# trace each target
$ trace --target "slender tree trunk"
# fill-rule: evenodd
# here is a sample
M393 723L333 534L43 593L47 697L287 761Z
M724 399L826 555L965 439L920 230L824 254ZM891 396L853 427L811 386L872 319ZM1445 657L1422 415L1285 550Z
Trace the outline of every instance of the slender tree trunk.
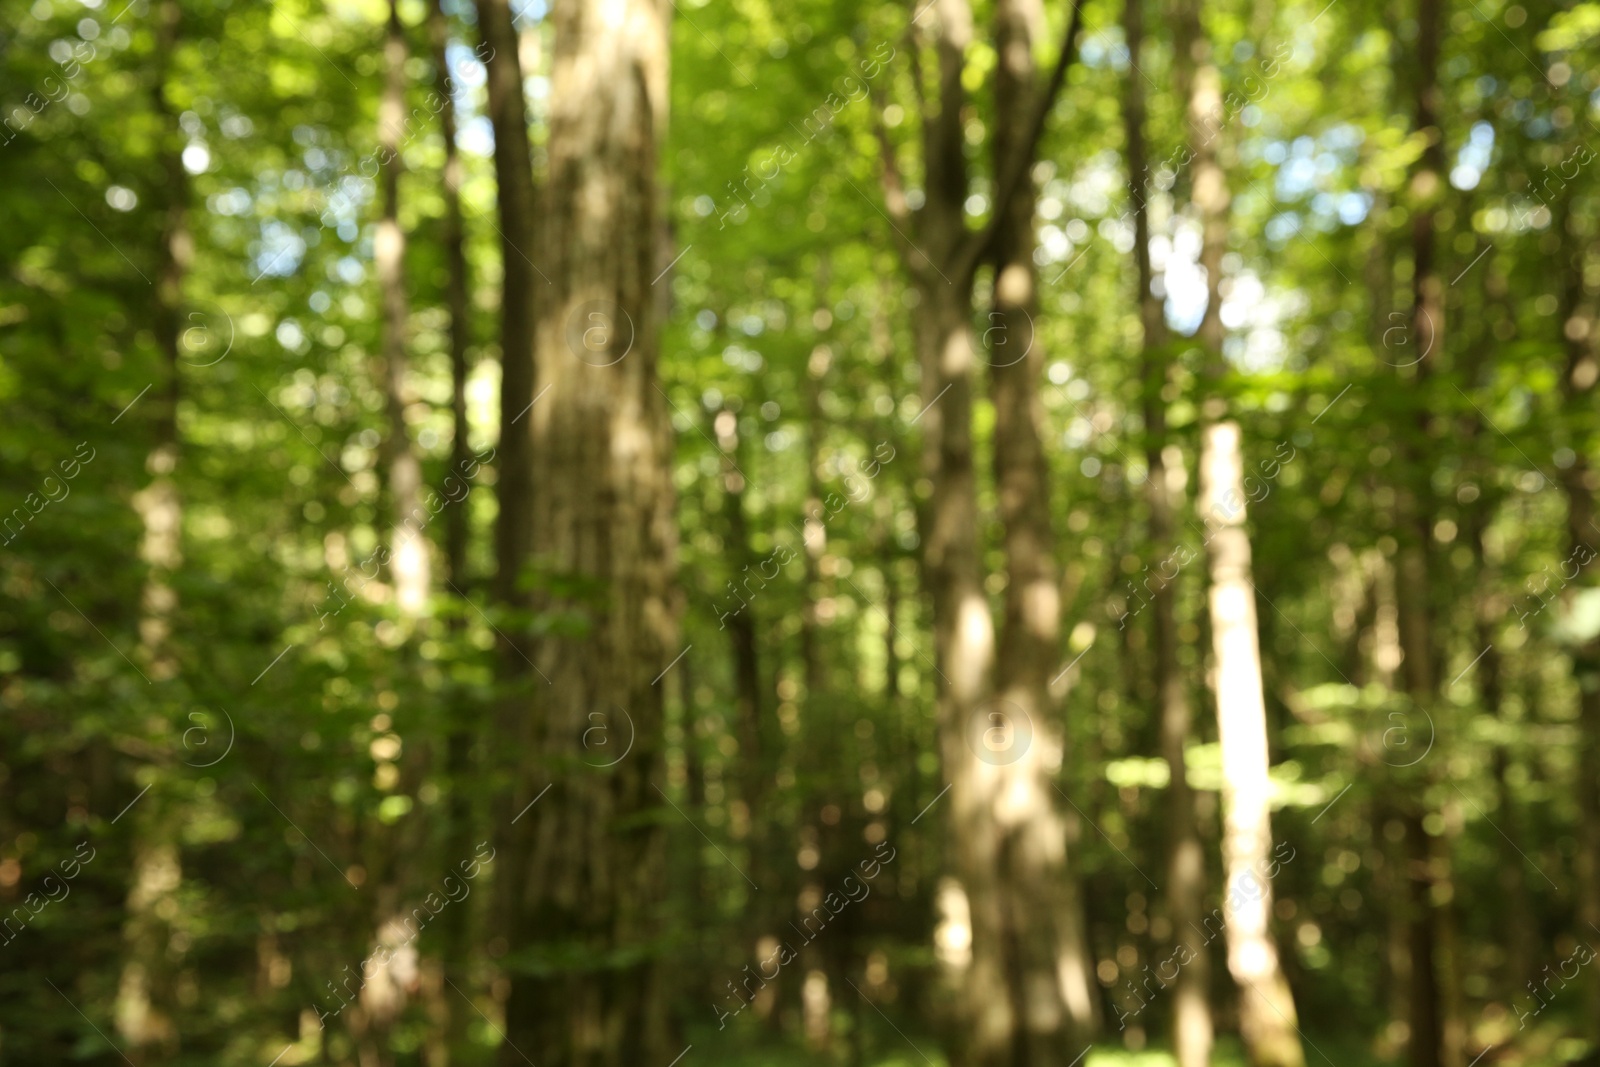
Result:
M183 14L178 0L159 0L153 11L160 60L151 96L163 146L160 157L166 201L159 246L153 318L154 332L164 358L166 380L152 398L152 443L145 465L151 480L133 499L143 530L139 556L147 568L141 595L139 626L141 653L151 682L169 681L180 667L170 641L178 600L171 583L182 561L182 503L174 479L179 453L177 410L180 393L179 361L182 347L182 288L194 254L188 219L190 184L181 160L182 134L166 90L167 67L179 41ZM182 861L177 842L179 814L159 791L134 818L133 865L123 927L124 957L115 1003L115 1025L137 1067L173 1056L178 1049L177 1005L171 936L182 875Z
M1508 774L1514 759L1511 737L1513 727L1505 701L1506 664L1495 639L1507 612L1508 600L1502 588L1503 576L1487 551L1486 534L1496 509L1493 461L1480 445L1486 431L1482 414L1475 410L1463 420L1462 435L1469 443L1480 494L1462 507L1462 540L1470 547L1479 584L1473 600L1476 663L1471 669L1483 705L1501 725L1491 753L1491 770L1495 794L1495 821L1500 833L1498 878L1504 901L1504 923L1499 937L1506 960L1498 994L1509 1000L1523 991L1523 983L1532 975L1530 953L1537 940L1527 882L1527 870L1515 843L1520 840L1520 821ZM1482 386L1492 370L1497 343L1487 322L1482 322L1462 368L1463 376L1471 386ZM1490 307L1507 290L1504 277L1496 273L1496 259L1492 254L1486 257L1481 271L1483 304Z
M744 823L752 828L749 846L754 880L759 884L768 866L764 837L767 788L773 761L763 736L764 706L759 663L758 629L755 612L762 586L749 587L751 577L761 582L760 563L751 550L745 503L745 477L740 465L747 461L738 429L737 413L724 406L713 420L712 432L724 457L722 474L725 541L736 581L720 622L728 632L734 677L734 729L739 745L739 796L748 811ZM755 903L751 907L750 942L768 932L766 917L770 910Z
M1426 141L1409 183L1413 270L1407 360L1414 354L1409 383L1416 411L1411 424L1400 427L1404 472L1428 471L1429 420L1421 393L1434 366L1442 359L1444 336L1443 282L1435 266L1434 213L1444 187L1444 153L1438 123L1437 67L1441 28L1439 0L1419 0L1416 52L1410 74L1414 91L1414 130ZM1401 771L1417 779L1406 788L1413 798L1401 801L1406 843L1410 963L1410 1067L1437 1067L1454 1062L1447 1049L1446 1016L1440 984L1438 940L1440 921L1433 898L1441 866L1425 828L1426 802L1420 799L1428 768ZM1396 576L1402 683L1415 711L1408 722L1408 736L1419 740L1436 729L1437 667L1430 603L1431 486L1425 474L1412 474L1396 487L1395 528L1399 545Z
M456 141L457 125L448 62L449 24L440 0L431 0L428 21L436 90L441 99L440 117L445 156L441 185L445 208L442 238L447 273L446 303L450 321L449 334L453 427L450 468L443 486L447 504L445 561L450 588L464 592L468 585L467 560L470 541L470 513L466 499L466 472L472 454L466 395L470 333L469 285L460 195L463 173ZM473 854L474 820L472 798L474 775L472 747L478 724L474 703L458 692L452 702L446 747L446 770L450 788L446 862L454 864ZM458 1053L464 1051L471 1010L460 998L470 989L469 907L451 908L444 921L441 965L447 987L437 991L444 1016L440 1038L445 1054L433 1067L459 1062ZM463 616L453 615L451 629L458 636L463 628Z
M1273 895L1267 872L1272 849L1268 742L1250 542L1245 527L1244 472L1240 426L1227 418L1226 403L1212 391L1223 373L1220 282L1227 235L1230 196L1218 154L1222 117L1221 81L1195 4L1186 4L1179 20L1177 47L1194 65L1188 77L1188 119L1192 152L1192 195L1202 228L1201 265L1207 276L1207 305L1198 333L1202 349L1203 377L1212 385L1202 403L1199 512L1206 525L1210 582L1209 607L1215 663L1218 728L1223 767L1223 847L1228 968L1239 989L1240 1030L1251 1062L1258 1067L1302 1067L1305 1060L1298 1033L1296 1009L1271 930Z
M381 325L382 375L389 426L384 448L387 470L387 488L392 516L390 563L398 605L403 615L418 617L426 607L430 578L428 543L422 531L420 500L422 484L421 463L406 424L405 411L408 395L406 338L408 306L404 275L405 236L399 220L399 179L403 164L407 43L399 12L399 0L391 0L384 47L385 85L379 109L379 143L384 162L381 168L382 212L374 238L374 262L382 309Z
M1583 429L1592 423L1596 381L1600 366L1592 346L1597 322L1592 303L1586 299L1585 270L1588 253L1584 220L1564 202L1559 218L1566 255L1560 318L1566 357L1562 387L1564 421L1574 459L1559 475L1567 500L1568 562L1561 572L1577 566L1575 586L1592 588L1596 538L1600 531L1595 524L1595 492L1600 480L1592 465L1593 435ZM1600 636L1590 634L1582 638L1570 651L1579 704L1580 749L1577 787L1580 817L1578 869L1580 874L1579 919L1585 926L1600 927ZM1600 977L1589 975L1584 986L1590 1039L1600 1038Z
M399 613L415 620L426 610L430 581L430 563L420 504L422 465L404 416L408 401L407 333L409 312L404 271L406 237L399 218L399 186L406 136L405 93L407 82L405 66L409 50L397 0L390 0L383 50L385 79L378 112L381 212L374 240L374 267L380 298L381 383L385 397L388 426L382 449L391 522L389 565ZM405 887L405 870L400 858L408 852L401 826L382 826L368 838L366 864L370 885L368 960L380 945L392 948L404 916L400 909ZM364 962L360 1001L363 1010L356 1034L358 1055L363 1067L387 1067L392 1061L388 1038L413 987L388 966L368 968ZM414 756L406 761L414 769Z
M822 698L825 677L820 648L820 564L827 547L827 531L824 519L824 494L819 466L822 433L821 388L832 361L832 350L826 341L826 332L810 353L803 382L805 417L805 452L807 468L807 495L801 529L804 571L800 634L801 656L807 706L816 707ZM825 264L818 274L818 299L825 303L828 274Z
M536 202L518 39L509 0L476 0L487 80L488 114L494 133L501 260L499 441L496 453L495 575L492 589L494 599L506 613L526 610L530 597L521 579L529 558L534 501L530 410L534 400L534 322L537 272L529 255L537 245ZM532 743L532 725L525 709L531 689L546 682L534 678L525 623L513 623L500 630L498 673L501 685L492 714L489 796L496 856L506 877L495 877L489 925L511 940L516 931L520 888L516 874L525 867L533 826L527 817L517 818L549 783L545 776L524 774L520 757Z
M469 281L461 203L463 168L456 142L457 124L448 61L449 25L440 0L430 0L429 31L435 77L435 90L441 99L440 120L445 153L441 187L445 210L441 238L446 264L446 306L449 316L449 345L452 387L451 397L453 430L449 476L462 483L472 455L466 393L471 327L469 297ZM447 506L445 557L451 583L464 589L470 533L470 512L462 501ZM447 479L446 496L450 499L455 491Z
M529 552L533 506L529 406L534 400L533 341L536 285L544 286L530 257L537 245L536 203L518 39L509 0L477 0L478 20L486 55L488 114L494 133L503 278L500 317L501 378L497 486L499 509L495 530L496 600L505 605L523 604L527 597L517 584ZM507 649L504 658L509 674L525 674L527 667L520 653L526 643L516 635L517 648Z
M1182 491L1172 484L1182 470L1168 471L1165 390L1171 377L1162 302L1153 292L1148 208L1147 157L1144 135L1145 103L1142 79L1131 71L1123 80L1123 105L1129 186L1135 221L1135 258L1142 337L1142 407L1146 433L1148 546L1157 585L1145 584L1151 595L1154 679L1160 713L1160 746L1168 770L1168 851L1166 906L1174 943L1183 943L1187 957L1173 979L1173 1036L1178 1067L1208 1067L1214 1032L1208 994L1210 962L1207 939L1194 935L1200 927L1205 889L1205 859L1187 776L1185 752L1192 728L1191 706L1177 658L1176 580L1181 567L1175 556L1174 513L1183 506ZM1143 0L1124 0L1123 23L1125 43L1137 67L1143 38Z
M1269 756L1249 540L1244 528L1243 481L1238 425L1230 421L1210 424L1202 430L1200 510L1213 525L1208 546L1211 585L1209 601L1215 661L1218 728L1222 753L1226 930L1229 970L1239 988L1240 1029L1252 1062L1260 1067L1300 1067L1305 1062L1297 1031L1297 1014L1270 929L1273 895L1267 873L1271 851Z
M656 679L678 650L674 581L676 550L670 429L657 376L658 326L651 281L659 274L656 169L667 113L668 5L662 0L624 0L599 6L583 0L555 0L550 15L553 33L545 238L539 246L553 284L537 315L538 384L548 393L530 410L538 500L532 531L535 559L548 579L535 598L535 609L577 622L539 638L534 656L548 687L535 687L531 710L534 738L526 768L555 778L551 794L526 814L533 845L528 864L508 874L519 887L511 949L544 965L512 972L502 1064L627 1065L669 1062L680 1049L670 1048L659 941L665 853L661 819L672 815L659 791L664 701ZM604 749L589 743L596 726L608 732Z

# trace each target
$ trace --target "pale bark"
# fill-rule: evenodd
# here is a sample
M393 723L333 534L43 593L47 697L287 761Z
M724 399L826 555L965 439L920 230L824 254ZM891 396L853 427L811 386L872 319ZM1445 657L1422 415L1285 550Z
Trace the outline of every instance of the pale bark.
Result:
M952 876L942 880L938 896L940 916L935 938L944 981L952 999L952 1061L964 1065L996 1064L1009 1055L1017 1029L1003 959L1001 908L995 884L997 853L992 809L995 768L979 760L966 737L990 692L995 632L983 586L976 522L976 489L971 424L977 352L971 324L973 259L956 262L967 234L962 213L968 186L959 114L966 98L959 79L973 31L967 0L938 0L931 11L937 58L938 106L924 124L925 204L918 214L916 244L925 251L901 250L921 300L914 324L922 373L924 467L934 486L924 516L922 565L932 599L941 762L949 787L947 815ZM886 174L891 211L904 204L892 167Z
M182 13L177 0L161 0L154 14L162 62L152 94L152 106L162 125L163 148L160 158L166 200L159 247L152 326L164 360L165 379L150 397L152 444L145 463L151 481L132 498L142 526L140 557L147 569L141 595L139 630L141 648L151 681L169 680L179 668L168 642L178 599L170 583L182 560L182 503L173 479L179 452L177 413L180 390L179 363L183 341L182 288L195 252L188 219L190 191L189 177L181 162L182 134L165 88L168 61L178 42Z
M1123 79L1123 106L1129 186L1135 225L1134 251L1142 343L1142 403L1146 440L1149 570L1156 583L1144 582L1150 594L1154 681L1160 713L1160 747L1168 769L1168 857L1165 897L1173 943L1185 944L1188 957L1173 979L1173 1038L1178 1067L1207 1067L1215 1034L1208 996L1210 957L1207 939L1195 936L1204 909L1205 861L1184 757L1192 726L1192 714L1184 678L1177 661L1176 583L1180 569L1175 562L1174 514L1184 506L1182 455L1169 471L1167 460L1167 416L1164 392L1170 380L1169 359L1163 353L1166 335L1162 302L1154 293L1151 261L1143 80L1132 70ZM1135 67L1139 64L1143 33L1142 0L1124 0L1123 36Z
M1202 402L1199 513L1206 526L1217 718L1222 761L1224 896L1228 969L1239 989L1240 1030L1251 1062L1258 1067L1302 1067L1305 1058L1298 1034L1296 1009L1271 930L1273 892L1267 873L1271 851L1269 753L1250 542L1246 529L1242 441L1238 424L1227 419L1226 404L1208 388ZM1191 68L1184 69L1192 160L1191 193L1202 229L1201 265L1207 276L1207 306L1197 335L1202 344L1203 377L1212 387L1223 373L1220 281L1228 231L1229 190L1219 156L1222 116L1221 82L1196 4L1186 4L1179 20L1177 48Z
M1011 729L1031 731L1031 745L1017 761L1003 764L996 815L1003 837L999 890L1005 897L1014 958L1009 965L1020 1033L1014 1042L1020 1062L1043 1064L1069 1062L1092 1029L1093 1017L1077 871L1068 863L1066 830L1052 783L1063 760L1066 742L1048 689L1059 657L1061 608L1047 462L1042 445L1044 413L1037 389L1046 355L1033 327L1038 311L1038 277L1033 258L1036 197L1031 177L1020 182L1002 209L991 250L994 268L988 354L995 419L993 461L1006 570L1003 625L995 667L996 711L1024 718ZM1037 0L1001 0L994 11L996 45L994 167L1000 173L1012 158L1032 158L1021 150L1039 91L1032 50L1045 16Z
M533 657L547 684L532 687L531 749L524 757L524 778L553 776L552 793L524 816L532 846L526 863L505 873L518 888L510 948L549 960L546 968L513 971L501 1063L619 1065L669 1062L680 1049L670 1047L659 946L665 859L661 762L664 688L652 683L678 650L673 574L676 556L671 433L657 376L658 323L651 283L657 273L658 199L655 175L667 114L668 4L661 0L624 0L599 6L583 0L556 0L551 9L552 45L547 192L539 253L551 282L536 314L537 383L544 393L528 414L534 446L533 550L538 567L555 579L535 595L535 610L582 619L582 633L552 632L537 639ZM575 955L609 961L605 969L567 967ZM609 732L604 750L591 743L596 726Z
M1212 628L1219 741L1222 754L1223 847L1228 970L1239 987L1240 1028L1252 1063L1261 1067L1301 1067L1305 1060L1296 1029L1297 1014L1271 931L1273 892L1267 876L1271 851L1269 756L1250 545L1244 526L1243 472L1238 424L1230 421L1211 424L1203 429L1199 509L1212 527L1208 544L1210 579L1209 608Z
M963 212L969 190L962 111L968 100L961 78L974 33L968 0L934 0L926 23L937 60L936 93L922 117L923 207L909 208L887 133L883 131L886 201L921 308L913 324L922 371L924 470L932 482L931 499L922 514L923 577L931 593L938 679L938 717L942 765L949 784L948 819L952 876L941 881L936 948L952 1003L953 1063L996 1064L1044 1050L1067 1021L1062 984L1076 981L1062 960L1070 954L1078 903L1064 890L1065 834L1046 787L1060 759L1059 739L1050 738L1032 652L1038 633L1018 634L1027 665L1001 695L994 690L995 630L984 586L972 425L979 347L972 325L973 287L978 263L993 259L1001 230L1015 226L1012 201L1022 196L1032 217L1029 173L1044 122L1074 55L1081 12L1075 3L1056 67L1043 90L1031 89L1031 56L1020 56L1029 91L1015 74L1009 76L1015 113L1007 115L1008 136L997 147L994 216L986 231L968 231ZM1042 605L1034 572L1054 565L1039 558L1049 550L1012 487L1013 529L1026 547L1017 594L1029 617L1053 633L1059 604L1053 576ZM1014 289L1005 277L1007 314L1020 321L1033 295L1025 277ZM1022 7L1011 7L1002 16L1006 35L1029 23ZM1046 939L1023 929L1023 920L1048 916L1054 929ZM1026 480L1043 477L1017 456L1015 439L1006 471L1018 468ZM1051 959L1032 958L1040 941ZM1024 389L1017 411L1030 416ZM1031 713L1016 698L1039 705ZM1007 328L1031 333L1026 323Z

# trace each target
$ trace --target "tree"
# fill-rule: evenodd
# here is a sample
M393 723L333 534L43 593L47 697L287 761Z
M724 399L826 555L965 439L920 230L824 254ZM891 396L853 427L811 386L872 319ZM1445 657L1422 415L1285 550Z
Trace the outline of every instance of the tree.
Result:
M1145 140L1146 103L1142 80L1135 69L1123 78L1123 109L1129 189L1134 225L1134 256L1141 343L1141 412L1144 419L1149 551L1155 562L1155 587L1144 581L1152 603L1151 626L1154 686L1159 702L1161 752L1168 769L1169 812L1166 904L1180 966L1175 976L1172 1010L1175 1051L1180 1067L1208 1067L1214 1030L1208 996L1210 961L1207 940L1195 936L1204 910L1205 860L1185 761L1193 721L1185 679L1178 663L1177 579L1182 570L1181 551L1174 535L1174 515L1182 512L1184 497L1173 481L1182 478L1181 453L1168 437L1165 393L1173 386L1162 302L1154 293L1150 248L1148 156ZM1134 69L1143 61L1143 6L1141 0L1124 0L1123 31ZM1168 469L1169 449L1177 453L1176 469Z
M1205 525L1218 730L1222 761L1224 903L1229 971L1240 991L1240 1030L1252 1062L1259 1067L1303 1067L1295 1004L1272 937L1273 891L1268 873L1272 859L1270 759L1250 540L1245 525L1245 474L1240 424L1227 418L1227 403L1218 391L1223 374L1222 265L1228 237L1229 189L1219 158L1219 140L1225 120L1220 79L1197 5L1185 5L1178 22L1176 46L1186 94L1191 153L1191 196L1202 232L1200 263L1206 278L1206 305L1198 331L1206 392L1201 401L1198 512Z
M528 414L534 454L532 552L540 577L535 610L560 621L537 640L533 659L549 686L535 689L527 725L536 759L524 765L526 775L554 776L554 794L529 814L531 844L527 865L509 875L517 885L504 1063L520 1062L519 1046L542 1062L629 1064L671 1059L658 940L665 839L656 821L664 700L657 678L676 653L675 556L670 430L658 381L659 340L652 280L659 275L656 168L666 121L667 9L653 0L598 7L576 0L561 0L552 7L551 104L541 252L552 284L536 312L538 402Z
M374 259L382 306L382 379L389 425L384 447L387 455L387 488L392 516L390 555L397 602L404 613L412 617L424 611L429 593L430 569L427 540L423 535L420 502L423 472L410 435L406 414L408 395L406 347L409 316L404 271L406 238L399 219L403 137L407 129L405 105L407 43L397 0L390 0L384 47L385 80L378 121L381 160L382 214L374 238Z

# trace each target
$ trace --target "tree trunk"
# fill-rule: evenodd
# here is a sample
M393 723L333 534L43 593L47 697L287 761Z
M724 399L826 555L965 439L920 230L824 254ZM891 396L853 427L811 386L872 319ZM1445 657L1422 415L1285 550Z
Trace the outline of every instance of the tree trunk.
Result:
M989 362L995 418L993 459L1006 568L1003 628L997 655L994 712L1021 719L1010 726L1025 749L999 763L1004 799L995 809L1005 840L999 885L1015 930L1012 997L1019 1006L1018 1063L1068 1063L1089 1038L1093 1020L1078 879L1066 853L1067 830L1056 808L1053 780L1063 762L1065 743L1049 690L1060 649L1061 608L1047 464L1042 445L1044 415L1036 387L1044 368L1044 352L1033 329L1038 303L1033 231L1036 202L1032 178L1026 177L1011 196L995 231ZM1039 97L1033 51L1045 15L1036 0L1001 0L995 10L995 170L1002 173L1029 134L1027 123Z
M1210 424L1202 430L1200 510L1212 526L1208 548L1211 584L1209 602L1215 661L1218 727L1222 756L1226 935L1229 970L1239 988L1240 1028L1252 1063L1260 1067L1303 1067L1304 1057L1297 1031L1297 1014L1270 929L1273 895L1267 876L1271 851L1269 756L1249 539L1244 529L1243 476L1238 425L1229 421Z
M523 965L512 969L503 1065L529 1058L542 1065L629 1065L672 1060L659 961L665 852L659 812L664 692L655 680L679 649L673 589L676 551L670 427L657 377L658 332L652 281L658 274L656 165L667 118L667 5L657 0L622 0L606 5L556 0L550 14L553 32L545 233L539 247L552 283L536 317L537 382L547 394L529 411L539 506L533 517L533 550L542 581L533 605L539 613L565 620L535 643L535 663L550 684L533 689L529 775L554 776L553 792L525 815L533 845L526 865L506 873L518 887L510 946Z
M1135 227L1134 248L1142 338L1142 405L1146 438L1148 525L1148 548L1157 585L1144 584L1151 595L1154 680L1160 712L1160 747L1168 769L1168 853L1166 904L1174 948L1181 942L1188 957L1173 978L1173 1041L1178 1067L1208 1067L1215 1032L1208 996L1210 962L1207 939L1193 935L1200 928L1205 890L1205 860L1187 776L1185 752L1192 728L1192 714L1184 679L1177 661L1176 566L1173 516L1183 505L1183 492L1173 481L1182 479L1182 468L1168 472L1165 391L1171 379L1162 301L1153 292L1146 174L1148 162L1144 137L1145 103L1142 79L1130 71L1123 81L1123 105L1128 173ZM1124 0L1123 30L1133 65L1138 66L1143 38L1143 0Z
M453 430L450 468L445 487L447 500L456 492L449 478L462 482L472 454L466 396L470 334L469 280L461 205L463 170L456 141L457 125L448 60L449 25L440 0L430 0L429 29L436 92L441 99L440 120L445 153L441 187L445 210L441 237L447 274L445 295L449 321L449 345L452 387L451 395ZM447 506L445 555L449 580L458 588L465 587L470 529L470 511L461 500Z
M477 0L478 20L486 55L488 114L494 133L503 280L500 314L501 381L497 484L499 510L495 528L496 599L505 606L526 603L526 594L519 590L518 579L527 560L533 511L529 406L534 400L533 350L536 270L528 256L537 244L536 203L518 40L509 0ZM516 634L516 648L506 650L504 658L509 674L524 674L528 668L519 654L526 643Z
M488 114L494 133L501 259L499 442L496 453L495 600L506 613L525 610L530 597L521 582L530 547L533 506L531 411L534 376L535 269L527 253L536 246L536 203L518 39L509 0L476 0L486 70ZM525 618L501 628L497 671L502 688L492 712L489 794L496 854L506 872L519 872L525 865L532 827L527 817L517 818L549 782L523 774L519 759L533 741L525 703L535 682L530 659L531 650ZM494 879L490 926L511 935L518 906L515 875Z
M734 827L747 828L750 875L760 885L772 868L766 803L776 761L764 729L765 711L760 670L756 605L764 585L748 586L752 575L761 583L760 562L751 549L745 505L745 478L741 465L748 463L735 412L724 406L713 420L712 433L723 456L722 481L725 549L738 584L729 583L733 592L719 618L728 635L734 676L734 732L738 743L737 780L738 798L746 810L743 817L732 820ZM747 905L746 941L753 952L758 939L771 932L772 904L759 898Z
M1414 90L1413 130L1426 141L1409 183L1413 276L1407 352L1415 352L1410 383L1415 413L1411 423L1400 427L1403 482L1396 487L1394 519L1398 550L1396 577L1402 682L1415 713L1408 724L1409 735L1421 739L1425 719L1431 734L1437 694L1436 656L1430 607L1431 591L1429 548L1431 529L1428 414L1420 394L1434 366L1442 359L1444 334L1443 283L1435 268L1434 212L1444 187L1444 152L1437 120L1439 97L1437 78L1441 12L1438 0L1419 0L1416 52L1411 77ZM1441 870L1425 827L1426 801L1421 799L1428 768L1418 769L1405 789L1412 797L1401 802L1406 842L1410 961L1410 1067L1437 1067L1454 1062L1446 1047L1446 1017L1441 995L1438 943L1440 918L1434 904L1435 881Z
M1202 227L1201 265L1207 276L1207 306L1197 335L1202 346L1203 379L1211 384L1202 402L1199 513L1207 528L1207 551L1210 573L1209 607L1216 675L1215 692L1223 775L1223 847L1228 968L1239 989L1240 1032L1255 1067L1304 1067L1296 1010L1271 931L1273 892L1267 873L1272 849L1268 742L1250 542L1245 527L1244 474L1240 426L1227 418L1226 403L1212 391L1224 372L1220 285L1230 198L1218 153L1222 119L1221 81L1195 4L1186 4L1178 25L1177 49L1195 66L1188 73L1188 119L1193 155L1192 196Z
M989 753L983 740L996 737L1002 749L1015 748L1016 716L985 717L994 652L994 629L983 586L976 525L977 506L971 435L974 346L970 323L970 289L952 292L925 291L932 327L924 331L925 365L933 370L924 398L942 397L924 416L926 438L937 468L924 547L925 574L932 592L941 759L949 785L950 854L955 875L940 887L942 958L957 998L957 1063L973 1067L1002 1062L1012 1054L1016 1025L1004 973L1001 912L996 876L998 853L993 805L1001 774L992 760L1007 758L1009 752Z
M922 309L914 322L922 375L924 470L933 482L922 539L923 577L931 594L937 682L937 717L942 769L949 784L947 820L951 875L940 883L937 900L940 916L935 938L947 992L952 998L952 1063L968 1067L1001 1063L1012 1055L1017 1029L1003 960L1001 908L995 878L998 853L992 807L996 767L980 759L968 736L984 737L983 702L989 698L994 650L993 621L982 583L971 423L976 354L972 325L972 267L956 261L967 234L962 207L968 192L960 114L965 95L959 78L972 37L972 16L967 0L937 0L933 8L939 111L924 124L926 202L920 213L917 244L924 252L902 249ZM892 203L898 196L892 172L886 176Z
M1471 549L1479 586L1474 597L1474 654L1478 657L1471 669L1482 704L1499 723L1500 733L1491 750L1491 770L1495 796L1495 822L1500 833L1498 882L1503 893L1505 919L1499 938L1506 959L1497 993L1508 1000L1520 993L1532 970L1530 952L1537 941L1525 865L1514 843L1520 839L1520 820L1508 775L1515 757L1510 737L1514 729L1505 701L1506 665L1500 649L1494 646L1498 629L1505 619L1509 602L1502 587L1504 576L1487 550L1486 534L1499 502L1493 491L1495 465L1480 443L1486 431L1483 414L1475 410L1463 419L1462 435L1475 446L1470 451L1479 494L1462 507L1462 540ZM1488 323L1482 321L1461 372L1469 386L1482 386L1491 373L1497 342ZM1506 279L1496 273L1496 257L1486 255L1480 274L1484 307L1491 306L1506 294Z
M821 609L821 561L828 545L820 461L824 424L821 403L822 385L832 365L833 351L829 338L832 321L828 295L831 273L829 258L820 256L815 275L813 326L818 333L802 377L802 400L805 421L804 442L806 469L806 496L801 524L803 576L801 593L800 648L806 707L817 708L824 692L825 676L819 639L823 624Z
M1591 346L1596 324L1594 308L1585 298L1585 260L1587 256L1581 217L1564 204L1560 220L1567 259L1564 272L1560 319L1566 355L1562 392L1565 428L1574 459L1559 475L1567 501L1568 565L1587 564L1594 559L1596 474L1591 465L1592 435L1582 429L1591 424L1599 363ZM1582 634L1571 649L1572 667L1578 693L1580 740L1578 784L1578 803L1581 821L1577 867L1580 875L1579 920L1590 927L1600 927L1600 635ZM1589 1039L1600 1039L1600 977L1589 975L1583 993L1588 1003ZM1583 565L1576 585L1593 589L1592 569Z
M450 321L449 338L453 430L450 467L443 488L447 503L445 560L450 588L464 592L468 584L467 561L470 539L470 512L463 493L471 454L466 392L470 330L469 286L460 195L463 173L456 141L457 127L448 59L449 25L440 0L430 0L428 22L436 91L441 99L440 117L445 156L441 185L445 209L442 240L446 266L446 303ZM446 771L450 789L447 863L473 854L474 818L472 800L473 766L472 747L478 724L474 703L459 693L454 693L446 742ZM440 1040L445 1054L435 1067L459 1061L458 1052L464 1051L471 1010L460 999L470 988L469 908L449 908L442 935L442 978L455 987L437 991L444 1018ZM455 614L450 629L460 635L465 619Z
M180 393L183 284L193 258L193 241L188 224L190 181L181 161L182 135L166 91L168 65L180 39L182 11L178 0L160 0L153 10L159 62L151 99L163 145L160 157L166 201L159 246L153 317L154 332L164 358L166 380L152 398L152 443L145 466L152 480L132 500L143 527L140 556L147 569L141 594L139 629L141 652L150 682L170 681L180 669L170 641L178 600L171 582L182 561L182 502L174 482L179 450L177 409ZM183 874L178 839L180 814L158 791L134 818L133 865L123 927L124 957L115 1002L115 1025L137 1067L175 1055L179 1042L171 919L175 914Z
M389 426L384 445L389 503L392 514L390 562L398 607L403 615L416 618L426 607L430 581L430 561L419 502L422 485L421 463L404 418L408 395L406 338L408 306L404 275L405 236L399 220L399 189L405 122L405 65L408 49L399 13L399 0L391 0L384 47L385 85L379 109L379 143L383 164L381 168L382 212L374 238L374 265L382 306L381 326L382 376Z
M1032 223L1032 194L1026 190L1040 132L1075 52L1081 12L1075 2L1056 68L1045 91L1032 91L1027 8L1018 0L999 15L998 38L1010 42L1012 110L997 106L1006 135L998 139L993 221L984 232L967 230L964 205L970 192L965 154L963 69L974 34L969 0L934 0L930 28L914 30L919 51L928 36L937 59L936 93L921 121L925 203L910 209L888 134L880 124L887 209L921 308L913 323L922 375L923 470L933 488L921 516L923 578L933 604L940 750L950 796L947 813L952 874L939 884L936 952L952 1005L952 1062L967 1067L1059 1054L1047 1037L1065 1023L1064 999L1076 982L1060 965L1071 952L1077 900L1063 902L1066 835L1044 788L1060 761L1060 740L1048 737L1037 642L1060 625L1047 527L1042 533L1029 507L1043 505L1008 488L1016 607L1027 623L1009 656L1006 697L992 691L995 639L981 556L972 427L978 345L971 323L976 266L1000 250L1006 265L1032 251L1016 240L1012 199L1025 199L1023 229ZM1002 276L1005 306L996 311L1021 352L1031 345L1032 268ZM1038 455L1036 424L1031 423L1007 444L1006 475L1042 487L1043 473L1029 457L1028 434ZM1003 399L1024 421L1034 419L1029 381L1019 381ZM1054 930L1042 939L1024 923L1048 915ZM1038 370L1037 359L1007 376L1008 383ZM1043 597L1036 579L1040 572L1053 575Z

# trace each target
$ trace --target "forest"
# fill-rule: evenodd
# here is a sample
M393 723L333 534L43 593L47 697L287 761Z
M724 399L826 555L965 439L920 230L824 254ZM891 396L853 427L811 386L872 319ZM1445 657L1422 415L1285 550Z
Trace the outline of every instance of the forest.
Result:
M1539 0L0 0L0 1067L1595 1067L1600 1055L1600 166L1600 1Z

